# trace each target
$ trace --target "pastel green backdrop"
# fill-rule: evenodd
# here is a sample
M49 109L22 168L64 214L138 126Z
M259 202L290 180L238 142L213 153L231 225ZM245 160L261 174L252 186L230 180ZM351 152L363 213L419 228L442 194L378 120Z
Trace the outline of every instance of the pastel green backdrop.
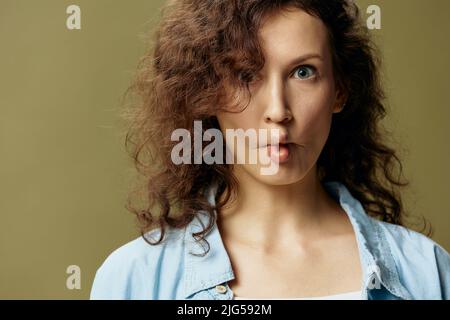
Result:
M79 299L88 298L95 271L110 252L138 235L133 216L124 209L131 167L123 146L123 128L119 119L120 99L130 81L138 60L145 48L143 35L157 20L162 1L136 0L132 1L0 0L0 261L0 299ZM450 197L448 192L450 153L448 148L450 111L448 100L449 93L450 45L446 36L450 30L450 2L446 0L423 1L419 0L359 0L363 16L370 3L382 8L382 30L372 31L384 54L386 86L388 92L390 113L385 123L393 132L402 149L406 175L411 180L411 188L405 194L408 209L419 215L423 214L434 226L434 239L450 251ZM81 7L82 30L66 29L66 7L75 3ZM66 286L68 265L78 265L81 269L81 289L69 290Z

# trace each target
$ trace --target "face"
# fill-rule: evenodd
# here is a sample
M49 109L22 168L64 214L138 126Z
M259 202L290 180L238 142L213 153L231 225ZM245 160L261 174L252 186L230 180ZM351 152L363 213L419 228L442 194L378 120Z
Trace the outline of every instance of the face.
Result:
M346 98L336 88L333 70L331 53L326 27L321 20L297 9L297 10L278 12L267 17L258 32L265 59L265 66L250 84L251 100L247 107L240 113L222 112L216 115L220 126L225 137L225 130L230 129L256 130L265 129L269 134L279 132L280 144L272 145L269 139L267 143L260 139L256 145L245 143L245 154L250 154L252 147L271 157L278 167L276 173L268 175L261 174L261 167L268 167L267 162L236 164L234 168L238 172L245 173L265 183L275 185L285 185L294 183L303 179L309 174L315 172L317 160L328 138L333 114L341 111ZM236 160L239 145L235 144L231 151ZM230 141L225 138L228 145Z

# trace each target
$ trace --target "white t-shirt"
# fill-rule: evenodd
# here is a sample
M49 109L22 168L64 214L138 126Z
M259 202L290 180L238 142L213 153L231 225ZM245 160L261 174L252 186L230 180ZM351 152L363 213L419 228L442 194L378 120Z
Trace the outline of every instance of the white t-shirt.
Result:
M362 300L362 291L353 291L355 292L351 292L333 295L315 297L295 298L251 298L234 296L234 300Z

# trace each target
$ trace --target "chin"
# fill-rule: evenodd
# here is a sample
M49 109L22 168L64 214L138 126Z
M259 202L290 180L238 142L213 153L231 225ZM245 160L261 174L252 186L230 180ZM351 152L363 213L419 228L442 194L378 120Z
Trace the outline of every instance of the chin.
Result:
M288 166L280 165L277 172L271 175L265 175L261 174L260 167L244 168L243 169L256 180L262 183L275 186L288 185L294 184L304 179L307 175L309 170L303 170L297 166L297 167Z

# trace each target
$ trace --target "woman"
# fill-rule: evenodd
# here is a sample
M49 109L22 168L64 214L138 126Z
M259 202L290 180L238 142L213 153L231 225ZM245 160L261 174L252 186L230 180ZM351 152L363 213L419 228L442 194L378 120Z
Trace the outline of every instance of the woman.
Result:
M147 179L145 194L150 201L144 208L129 205L140 221L142 236L114 251L97 271L91 294L91 299L450 299L450 256L443 248L425 236L406 227L399 189L407 184L401 179L401 166L394 150L384 144L385 137L378 124L385 114L377 54L366 29L360 22L356 5L346 0L294 0L290 1L240 0L230 1L176 0L167 7L156 36L155 46L143 60L136 82L131 89L142 99L129 115L133 125L127 139L138 169ZM216 161L174 162L174 151L180 141L173 138L174 130L184 128L190 136L207 132L224 133L225 147L210 153ZM254 130L268 132L271 143L258 136L236 145L225 132ZM272 174L262 174L264 155L276 167ZM246 157L257 149L262 158L251 164ZM182 146L198 148L198 143L188 140ZM222 151L229 152L233 161L224 161ZM205 156L210 138L201 144ZM201 129L193 124L200 119Z

